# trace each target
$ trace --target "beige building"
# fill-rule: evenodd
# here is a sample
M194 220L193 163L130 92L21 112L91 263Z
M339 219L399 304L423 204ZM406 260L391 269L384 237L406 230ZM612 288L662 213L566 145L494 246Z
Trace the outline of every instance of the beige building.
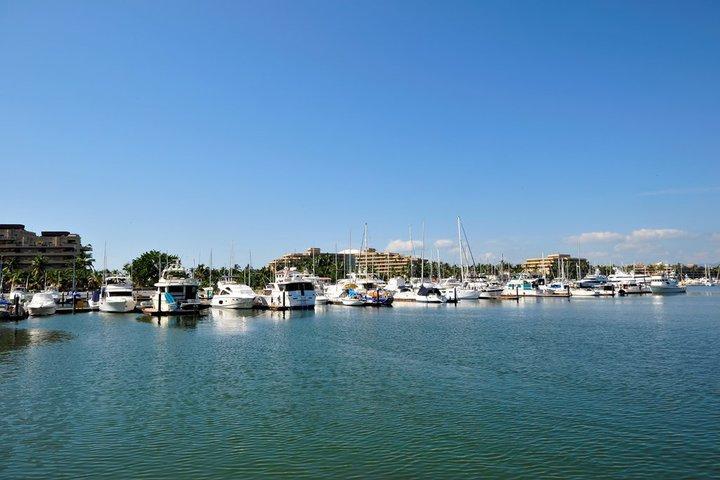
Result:
M361 251L353 249L352 251L348 250L340 251L336 254L347 259L349 255L349 262L354 268L357 267L361 271L371 272L381 276L385 276L396 273L406 274L409 268L411 257L397 253L391 252L379 252L373 248L368 248L367 250ZM333 252L328 252L322 253L320 249L314 247L308 249L304 252L300 252L288 253L280 257L269 262L268 267L272 270L276 270L285 266L292 266L296 263L312 258L313 256L318 257L322 255L337 255Z
M583 262L587 260L582 258L581 259L575 258L568 254L555 253L549 255L544 258L527 258L523 264L523 270L526 272L541 275L549 275L551 272L551 268L558 266L558 261L565 262L570 262L577 263L578 261Z
M40 235L26 230L24 225L18 224L0 224L0 259L4 262L13 259L17 269L29 269L33 259L37 256L44 256L48 261L48 269L59 269L72 267L73 260L83 251L87 252L91 251L91 246L82 246L80 236L66 231L42 231Z

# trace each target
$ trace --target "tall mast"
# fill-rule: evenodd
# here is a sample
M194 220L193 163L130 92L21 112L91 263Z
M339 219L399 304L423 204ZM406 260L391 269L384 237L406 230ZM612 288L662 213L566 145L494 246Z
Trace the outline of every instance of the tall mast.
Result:
M437 264L438 280L439 282L442 278L441 269L441 265L439 248L436 248L437 258Z
M107 243L105 240L104 244L103 265L103 284L107 283L106 282L107 270Z
M209 280L210 286L212 289L212 281L213 261L213 255L212 248L210 249L209 268L210 266L209 271L210 271L209 276Z
M465 282L464 258L463 260L464 255L463 244L462 242L460 217L458 215L457 219L458 241L460 251L459 256L460 254L460 264L461 282Z
M415 255L414 244L412 236L412 226L409 226L409 233L411 250L410 263L410 278L414 277L413 276L413 260Z
M425 240L425 223L423 220L422 225L422 235L421 256L421 285L424 281L424 262Z

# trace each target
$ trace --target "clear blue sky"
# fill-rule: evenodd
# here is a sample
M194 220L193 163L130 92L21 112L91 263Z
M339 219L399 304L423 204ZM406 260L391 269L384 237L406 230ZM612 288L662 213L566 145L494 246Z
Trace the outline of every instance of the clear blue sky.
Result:
M395 240L407 240L410 223L417 237L425 219L428 243L455 238L455 215L462 216L477 257L504 255L514 260L556 251L580 251L595 261L720 261L720 54L720 2L436 1L78 2L0 2L0 163L4 173L2 221L24 223L31 229L70 229L94 245L99 260L105 240L112 268L145 250L155 248L181 253L186 263L214 248L216 263L225 262L233 240L238 264L251 248L257 264L282 253L315 245L325 250L347 246L349 229L357 246L364 221L369 223L371 245L383 249ZM456 259L448 241L441 256Z

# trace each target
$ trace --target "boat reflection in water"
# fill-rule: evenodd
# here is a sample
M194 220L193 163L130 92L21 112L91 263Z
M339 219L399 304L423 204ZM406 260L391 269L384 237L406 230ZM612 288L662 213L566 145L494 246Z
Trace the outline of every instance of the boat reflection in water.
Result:
M67 332L55 330L29 329L21 328L0 328L0 354L16 350L53 343L61 342L73 339L75 336Z

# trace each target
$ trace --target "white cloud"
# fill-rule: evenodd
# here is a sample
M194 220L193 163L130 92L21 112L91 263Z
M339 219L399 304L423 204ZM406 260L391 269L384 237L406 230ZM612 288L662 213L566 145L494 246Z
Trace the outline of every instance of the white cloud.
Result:
M687 232L677 229L648 229L645 228L632 231L626 240L629 241L639 241L658 240L678 238L686 236Z
M409 240L396 239L391 241L386 247L386 251L393 252L411 252L413 248L413 244L416 251L422 248L423 242L421 241L413 240L412 242Z
M455 246L455 242L453 240L447 239L439 239L434 242L434 246L435 248L444 249L450 248Z
M579 235L569 237L568 241L572 243L579 243L584 244L589 243L614 242L622 240L624 237L622 234L614 232L604 231L606 232L589 232L583 233Z
M714 241L720 241L720 232L716 233L714 233L711 235L711 239Z

